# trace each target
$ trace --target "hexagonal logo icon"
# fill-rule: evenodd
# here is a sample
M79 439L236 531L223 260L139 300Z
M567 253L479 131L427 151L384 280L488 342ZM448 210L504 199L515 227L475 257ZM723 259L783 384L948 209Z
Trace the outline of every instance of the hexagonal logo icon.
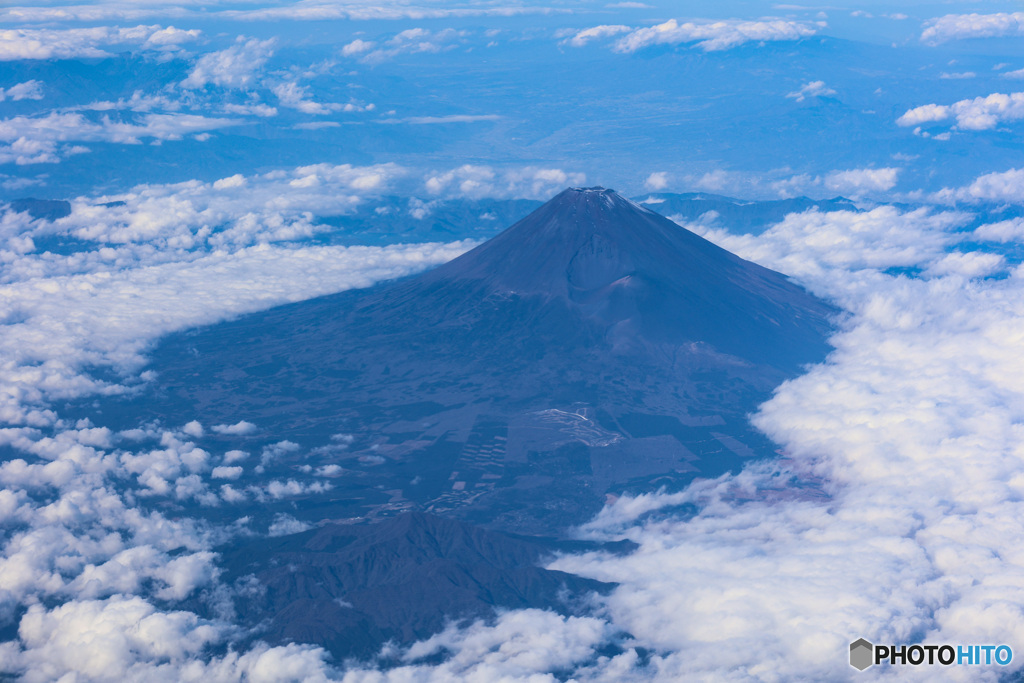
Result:
M874 654L874 646L863 637L850 644L850 665L862 672L873 664Z

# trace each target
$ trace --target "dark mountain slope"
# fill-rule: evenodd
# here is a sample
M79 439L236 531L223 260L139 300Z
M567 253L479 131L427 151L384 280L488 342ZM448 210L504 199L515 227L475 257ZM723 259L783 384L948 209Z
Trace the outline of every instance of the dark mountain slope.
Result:
M771 454L772 446L748 426L746 417L780 382L826 356L831 308L779 274L743 260L607 189L568 189L505 232L459 258L422 275L368 289L306 301L168 338L155 352L153 366L159 377L148 395L107 412L122 412L128 424L151 417L177 425L198 417L204 424L254 422L266 441L292 440L304 447L269 465L266 474L292 473L300 465L342 464L349 473L306 511L334 518L387 514L406 509L432 510L519 532L554 534L594 513L609 492L672 485L738 468L745 457ZM252 449L254 437L224 437L222 447Z
M331 525L284 537L258 540L224 550L225 579L239 587L233 602L240 622L255 628L254 637L275 643L314 642L327 647L337 657L371 657L383 642L411 643L440 631L448 620L492 617L494 608L547 608L573 614L589 592L608 592L614 585L540 568L535 564L560 546L549 542L513 537L430 515L407 513L377 524Z

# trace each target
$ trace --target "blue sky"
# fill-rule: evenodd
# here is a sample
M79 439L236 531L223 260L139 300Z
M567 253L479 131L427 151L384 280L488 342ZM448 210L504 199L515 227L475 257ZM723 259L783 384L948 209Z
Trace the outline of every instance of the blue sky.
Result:
M583 2L528 5L316 3L141 4L47 5L5 10L4 88L32 82L34 89L5 98L3 126L5 197L21 196L19 184L36 181L34 194L54 197L126 189L136 183L214 180L240 172L321 163L396 163L412 169L405 191L422 193L421 176L462 166L558 168L631 193L641 192L650 173L665 173L674 191L707 190L767 198L789 194L828 196L850 192L849 184L827 182L828 174L855 169L896 169L869 189L877 199L965 184L985 172L1006 170L1014 164L1019 110L989 98L1018 92L1024 67L1012 4L989 3L822 6L689 3L683 16L671 6L635 7ZM948 113L923 119L903 115L928 105L980 110L989 118Z
M492 680L544 680L551 670L572 671L579 680L846 680L848 642L1005 643L1024 653L1024 369L1019 348L1024 337L1024 165L1024 12L1013 2L890 3L814 6L785 3L661 2L151 2L37 3L0 7L0 590L0 669L29 682L74 673L95 680ZM510 199L542 201L568 186L599 184L657 206L656 193L711 192L751 201L798 196L851 198L857 209L795 212L757 232L708 213L684 226L747 258L780 271L845 310L830 359L781 387L751 420L778 444L782 458L676 492L619 498L579 532L594 539L632 539L640 548L629 556L572 555L551 566L621 585L586 618L520 609L489 623L454 626L400 655L406 665L383 675L369 663L340 666L312 645L233 647L239 636L229 617L203 621L180 601L220 586L213 547L228 537L298 531L305 523L284 515L267 530L232 512L240 501L280 500L331 484L317 471L244 489L237 476L255 466L257 454L215 451L203 438L257 427L194 421L119 431L61 414L67 400L115 394L154 378L142 372L148 350L162 334L413 273L454 258L497 229ZM457 208L465 229L425 242L402 243L405 228ZM377 217L386 227L372 245L347 246L345 230L352 216ZM6 203L28 197L69 201L67 216L35 217ZM818 498L778 485L779 481L811 482ZM188 515L197 508L219 510L224 525ZM996 680L999 672L985 668L963 680ZM901 671L876 670L858 678L900 678ZM440 664L428 657L444 647L452 655Z

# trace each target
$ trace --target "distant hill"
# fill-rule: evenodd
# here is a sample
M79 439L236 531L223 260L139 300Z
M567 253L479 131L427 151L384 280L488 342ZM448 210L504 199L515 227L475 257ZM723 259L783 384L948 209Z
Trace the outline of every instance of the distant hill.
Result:
M683 222L706 222L723 227L733 232L759 234L772 225L781 221L789 214L815 210L823 212L859 210L854 203L842 197L820 200L814 200L804 197L775 200L746 201L708 193L653 193L636 198L642 205L667 217Z
M580 613L588 593L610 591L614 585L537 567L537 561L559 549L583 549L586 544L568 545L495 533L455 521L413 511L375 524L329 525L289 536L251 541L223 550L224 580L244 589L238 591L233 602L239 621L255 629L252 637L277 643L314 642L325 646L336 658L373 656L383 642L411 643L441 630L451 620L491 617L494 607L554 609L565 614Z
M44 219L52 221L68 216L71 212L71 206L69 202L64 200L48 200L29 198L11 200L9 204L11 210L21 213L27 213L35 219Z

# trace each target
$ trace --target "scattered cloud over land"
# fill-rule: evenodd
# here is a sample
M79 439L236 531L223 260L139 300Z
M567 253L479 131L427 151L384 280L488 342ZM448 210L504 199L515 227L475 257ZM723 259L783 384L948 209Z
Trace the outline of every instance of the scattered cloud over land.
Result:
M449 245L432 244L383 248L367 247L312 247L298 248L255 246L229 254L213 254L183 263L172 263L132 269L118 273L102 272L47 279L45 287L32 280L0 287L4 295L3 318L15 317L21 322L7 329L3 341L5 364L0 370L0 418L11 424L36 424L46 420L41 403L53 398L80 395L84 392L115 393L121 390L81 374L85 366L97 364L128 372L140 367L149 341L176 329L210 323L237 314L404 275L454 257L472 245L462 242Z
M1024 631L1024 620L1004 608L1006 591L1024 590L1005 540L1024 536L1018 477L1024 455L1016 426L1024 409L1021 372L1015 341L1022 335L1024 278L1015 269L1006 280L971 280L1001 267L999 261L980 268L955 248L969 215L882 207L871 212L797 213L760 236L704 232L723 246L787 272L848 310L829 360L781 387L753 419L786 450L784 457L679 492L623 496L581 530L586 537L607 540L626 538L640 544L636 552L619 557L598 553L562 556L549 567L620 584L608 598L598 598L600 618L570 619L532 610L507 613L494 622L454 627L401 653L406 665L384 673L356 667L345 674L350 681L440 680L468 674L522 681L557 667L585 680L674 680L731 676L834 679L847 673L847 643L860 634L891 642L1008 642ZM894 266L925 268L926 278L889 275L881 271ZM440 665L416 662L443 647L451 656ZM696 507L696 515L677 511L688 504ZM995 680L993 672L981 672L981 680ZM542 631L546 645L530 640Z
M765 677L835 679L847 673L846 649L851 639L865 634L886 642L966 642L972 638L1008 643L1024 630L1020 616L1000 609L1005 589L1017 592L1016 558L1005 555L1005 537L1024 536L1016 473L1024 457L1015 426L1024 405L1015 340L1022 334L1024 277L1015 271L1008 280L968 281L993 270L941 265L971 260L970 255L950 251L969 215L881 207L872 211L794 214L761 236L705 233L724 247L788 273L849 310L829 361L781 387L753 419L785 449L785 457L672 494L658 493L622 497L582 529L587 538L634 540L641 548L619 557L599 553L563 556L549 567L621 584L602 604L607 626L580 633L548 619L545 631L569 652L615 642L623 652L575 664L574 674L593 680L678 680L696 678ZM500 626L474 625L439 636L453 653L478 656L474 641L498 638ZM515 677L543 671L506 661L490 675ZM894 265L928 268L925 280L882 273ZM433 641L411 648L406 656L432 652ZM505 640L521 638L537 626L523 624ZM688 503L696 507L697 515L676 512ZM633 647L652 653L643 664Z
M239 36L231 47L203 55L199 59L187 78L180 84L186 88L202 88L209 84L230 88L243 89L253 85L258 74L267 61L274 53L275 39L261 40Z
M794 99L798 102L802 102L809 97L818 97L834 95L837 94L835 90L826 86L825 81L812 81L807 83L797 90L787 94L786 97Z

